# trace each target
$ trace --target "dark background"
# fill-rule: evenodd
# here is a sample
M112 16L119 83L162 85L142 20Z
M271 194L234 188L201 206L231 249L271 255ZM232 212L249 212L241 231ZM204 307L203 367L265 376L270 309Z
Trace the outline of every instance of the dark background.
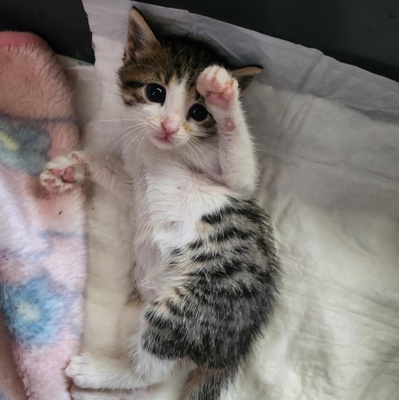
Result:
M339 61L355 65L370 71L390 78L399 81L399 0L245 0L241 1L223 0L141 0L142 2L171 7L187 9L192 12L200 14L254 30L278 38L320 50L325 54L335 58Z
M0 0L0 31L8 30L25 31L29 31L35 33L45 39L55 52L90 63L94 63L95 59L94 52L92 46L92 36L89 27L86 13L85 12L81 0Z
M184 9L247 28L308 47L316 48L340 61L355 65L375 73L399 81L399 0L246 0L242 1L226 0L144 0L143 2ZM80 0L0 0L0 31L5 29L32 31L43 37L56 52L91 63L95 60L91 42L91 37L86 14Z

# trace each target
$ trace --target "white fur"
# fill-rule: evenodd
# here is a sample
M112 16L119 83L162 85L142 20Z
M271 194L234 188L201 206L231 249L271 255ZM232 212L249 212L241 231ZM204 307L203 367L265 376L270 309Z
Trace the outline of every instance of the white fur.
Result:
M195 146L190 145L196 136L203 136L200 125L192 121L185 121L188 111L192 104L186 99L185 81L173 82L168 89L164 105L149 104L132 113L139 130L133 129L136 136L129 137L123 155L123 167L92 156L84 152L76 152L69 156L53 160L47 171L54 171L58 182L64 170L76 169L77 182L82 181L81 166L93 180L110 189L135 209L132 225L135 231L133 249L135 263L134 278L144 305L134 310L130 304L122 317L122 334L121 343L126 346L120 359L99 358L86 353L73 358L66 372L80 388L131 389L149 386L166 380L182 364L176 360L162 360L146 351L140 343L147 326L144 316L146 305L168 293L178 282L179 276L172 276L165 271L165 258L174 249L183 247L197 238L197 225L203 215L218 211L227 201L227 196L250 198L253 194L256 177L252 143L239 103L237 82L221 67L214 66L206 69L199 77L197 89L205 98L207 108L215 118L218 132L217 138L197 140ZM170 141L159 141L166 123L172 132ZM42 182L46 187L48 178L47 173ZM64 165L69 158L71 165Z

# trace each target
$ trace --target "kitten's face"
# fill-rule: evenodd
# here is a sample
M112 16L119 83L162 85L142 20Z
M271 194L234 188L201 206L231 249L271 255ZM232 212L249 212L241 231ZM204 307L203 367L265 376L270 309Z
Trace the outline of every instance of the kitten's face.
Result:
M120 85L123 98L126 104L132 108L135 121L134 131L139 135L150 141L161 149L172 149L186 144L195 142L216 134L216 124L211 114L206 110L203 97L197 92L196 87L197 80L200 74L206 67L216 64L224 66L222 62L212 49L191 40L166 38L158 40L140 13L134 7L130 13L127 39L122 67L119 72ZM244 89L260 71L260 68L245 67L230 72L238 79L240 90Z
M125 50L124 64L119 73L122 96L126 104L132 108L132 112L136 121L136 131L138 135L142 135L160 149L172 149L191 142L195 142L215 133L215 122L211 114L206 110L204 100L196 90L196 82L201 72L208 66L218 61L212 56L212 51L205 48L192 41L181 39L164 39L160 42L155 36L141 15L137 10L132 9L129 21L128 37Z
M161 62L170 56L170 52L163 49L158 49L158 53L154 54L154 58L142 59L141 64L127 66L120 71L122 95L126 104L132 107L137 127L137 133L143 135L159 148L164 149L169 149L200 140L207 136L215 134L215 122L211 114L206 110L203 98L199 94L196 89L196 78L200 72L193 69L189 70L179 70L171 58L167 62L167 68L160 68Z

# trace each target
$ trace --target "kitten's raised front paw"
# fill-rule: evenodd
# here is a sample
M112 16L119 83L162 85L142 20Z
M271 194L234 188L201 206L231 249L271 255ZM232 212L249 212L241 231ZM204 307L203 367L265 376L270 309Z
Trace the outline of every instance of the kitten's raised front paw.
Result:
M72 357L68 366L65 371L66 375L71 378L78 387L86 389L101 389L102 387L103 377L99 368L97 360L88 353L83 353L80 355Z
M232 77L226 69L218 66L209 66L200 75L197 82L197 90L205 99L207 106L216 106L222 109L227 110L232 102L234 100L238 99L238 81Z
M71 189L83 181L86 177L90 175L90 169L84 152L74 152L67 155L56 157L47 163L45 168L40 175L40 184L50 192L58 192L60 193Z

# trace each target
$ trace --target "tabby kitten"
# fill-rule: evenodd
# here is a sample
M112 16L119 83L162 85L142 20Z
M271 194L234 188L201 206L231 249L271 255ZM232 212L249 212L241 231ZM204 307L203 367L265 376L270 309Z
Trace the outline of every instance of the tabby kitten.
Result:
M124 359L100 359L87 353L72 358L66 372L79 387L99 389L130 389L149 386L167 380L178 368L190 371L180 400L216 400L235 377L268 320L276 303L279 269L269 219L253 199L256 182L256 166L252 142L240 104L239 95L261 70L255 66L228 71L223 61L210 49L190 39L157 37L136 9L132 9L129 20L128 36L122 67L119 72L122 96L135 121L123 152L123 166L113 165L84 152L78 152L51 160L41 177L43 185L50 191L68 190L87 176L107 187L134 207L134 292L122 317L123 351Z

